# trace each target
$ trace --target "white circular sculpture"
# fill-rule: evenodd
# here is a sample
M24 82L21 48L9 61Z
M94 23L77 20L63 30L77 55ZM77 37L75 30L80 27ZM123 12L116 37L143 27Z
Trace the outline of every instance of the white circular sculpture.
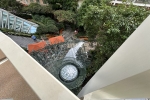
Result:
M70 65L66 65L61 69L60 74L61 78L65 81L71 81L75 79L78 75L78 71L76 67L74 65L68 64Z

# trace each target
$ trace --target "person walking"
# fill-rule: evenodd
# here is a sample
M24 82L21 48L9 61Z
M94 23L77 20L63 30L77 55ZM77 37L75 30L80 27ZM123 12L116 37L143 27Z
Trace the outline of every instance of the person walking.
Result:
M36 39L36 37L37 36L33 35L31 37L34 41L38 41Z

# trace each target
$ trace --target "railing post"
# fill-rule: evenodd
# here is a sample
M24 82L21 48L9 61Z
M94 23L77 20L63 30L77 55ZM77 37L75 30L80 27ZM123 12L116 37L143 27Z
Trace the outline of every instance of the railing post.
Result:
M9 18L10 20L9 16L9 13L7 11L7 28L10 29L10 25Z
M30 33L30 30L32 26L33 25L29 26L28 31L27 29L27 33Z
M2 10L0 8L0 27L2 27Z
M15 31L16 29L16 16L14 16L13 28Z
M22 21L22 23L19 30L21 31L19 32L22 32L24 24L24 21Z
M3 21L3 10L2 12L2 18L1 16L2 21L1 19L2 23L0 24L2 24L2 28L4 28Z

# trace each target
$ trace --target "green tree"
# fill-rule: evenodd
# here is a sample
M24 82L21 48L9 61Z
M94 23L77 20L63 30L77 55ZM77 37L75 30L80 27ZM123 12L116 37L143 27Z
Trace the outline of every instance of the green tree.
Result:
M15 0L0 0L0 8L10 11L10 12L15 14L16 13L20 13L22 10L23 5Z
M52 33L57 33L58 31L58 29L55 25L51 24L47 25L49 26L43 25L39 25L39 27L37 29L37 33L41 34Z
M71 11L60 10L56 10L55 12L54 10L54 14L55 18L59 21L57 22L64 22L67 21L65 22L75 23L76 22L75 19L75 13Z
M50 33L57 33L58 31L58 29L56 25L55 21L48 17L36 15L34 15L33 18L33 22L35 22L40 25L39 26L37 29L37 33L43 34Z
M141 23L149 14L150 13L144 6L143 8L131 5L126 5L124 4L116 6L107 5L106 3L101 3L101 5L88 5L87 10L84 15L81 19L83 20L83 26L89 38L96 39L97 45L96 49L90 53L93 55L92 60L93 61L91 67L89 67L88 72L89 73L88 75L94 74L110 57L121 45L130 35Z
M76 11L77 9L78 4L78 0L45 0L50 4L52 4L53 9L56 10L67 10Z
M77 17L77 22L78 26L83 26L84 22L83 24L83 19L85 15L88 11L89 10L88 7L90 5L97 6L98 7L102 5L102 1L103 2L107 4L111 1L109 0L104 1L100 0L84 0L80 8L79 10L78 8Z
M41 5L37 3L31 3L30 5L23 8L23 11L27 13L34 14L48 14L52 12L52 6L50 5Z

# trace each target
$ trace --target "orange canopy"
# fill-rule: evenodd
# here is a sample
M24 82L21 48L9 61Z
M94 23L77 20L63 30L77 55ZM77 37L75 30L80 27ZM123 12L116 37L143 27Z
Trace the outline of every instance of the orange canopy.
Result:
M59 43L64 42L64 40L63 36L55 36L57 37L49 38L49 41L51 45Z
M31 53L32 51L36 51L45 47L46 46L46 42L44 41L40 41L40 42L32 44L29 44L28 47L28 52Z

